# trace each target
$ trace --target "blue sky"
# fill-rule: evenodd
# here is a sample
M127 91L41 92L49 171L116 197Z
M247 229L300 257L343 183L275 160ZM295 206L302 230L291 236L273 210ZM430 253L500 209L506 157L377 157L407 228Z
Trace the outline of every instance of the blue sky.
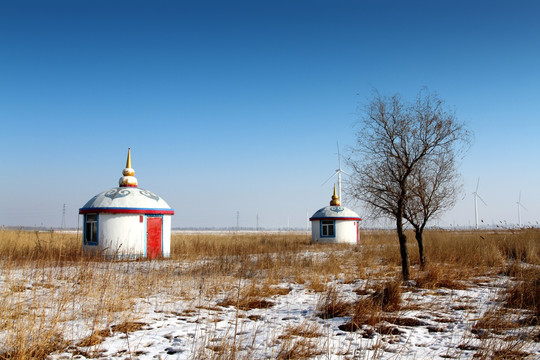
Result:
M132 149L133 164L140 186L159 194L174 208L173 227L212 227L235 226L239 211L241 226L255 226L257 214L262 228L306 227L306 217L329 202L333 184L320 185L337 169L336 141L345 153L354 144L359 110L369 100L374 88L387 95L398 93L410 99L424 86L438 93L475 134L475 143L460 166L465 194L453 210L443 215L438 224L474 225L473 192L480 177L479 193L489 206L480 205L480 217L487 223L517 223L517 197L522 191L522 222L540 222L540 145L540 5L532 1L51 1L0 2L0 225L61 226L63 204L67 205L66 225L77 226L78 209L95 194L116 186L125 162L128 146ZM345 198L344 203L365 217L362 207Z

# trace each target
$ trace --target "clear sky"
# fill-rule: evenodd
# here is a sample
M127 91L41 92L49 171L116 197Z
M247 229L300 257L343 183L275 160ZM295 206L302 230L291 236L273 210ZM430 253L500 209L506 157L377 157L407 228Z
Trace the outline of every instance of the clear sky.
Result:
M374 88L387 95L397 93L412 99L423 86L437 92L475 134L475 143L460 166L465 198L441 218L439 225L474 225L473 192L480 178L479 193L488 205L478 205L484 223L517 223L517 200L521 190L524 224L540 222L540 6L537 1L296 1L284 0L236 1L0 1L0 225L37 225L60 227L65 203L67 226L77 226L79 208L94 195L117 185L130 146L139 187L158 193L174 208L173 227L235 227L238 213L241 227L255 227L258 214L261 228L306 227L306 216L329 203L333 182L322 184L337 168L336 141L344 154L355 141L359 110L369 99ZM345 198L343 203L365 217L362 207Z

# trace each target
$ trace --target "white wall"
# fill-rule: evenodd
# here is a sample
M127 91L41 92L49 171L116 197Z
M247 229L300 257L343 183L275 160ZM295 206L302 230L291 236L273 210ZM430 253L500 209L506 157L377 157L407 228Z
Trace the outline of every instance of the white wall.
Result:
M125 255L141 257L146 255L146 216L143 216L143 222L140 222L140 214L103 214L99 214L98 234L99 247L104 255L116 257Z
M335 237L321 237L320 232L320 220L312 220L312 243L320 242L333 243L342 243L357 244L357 230L356 225L357 221L351 220L335 220Z
M109 257L128 258L146 257L147 216L143 215L143 222L139 222L141 214L110 214L100 213L98 216L98 245L83 245L85 252L96 253ZM162 230L162 251L164 257L170 257L171 231L171 215L163 215Z
M162 238L163 239L162 244L162 248L163 256L166 257L170 257L171 234L171 215L163 215L163 219Z

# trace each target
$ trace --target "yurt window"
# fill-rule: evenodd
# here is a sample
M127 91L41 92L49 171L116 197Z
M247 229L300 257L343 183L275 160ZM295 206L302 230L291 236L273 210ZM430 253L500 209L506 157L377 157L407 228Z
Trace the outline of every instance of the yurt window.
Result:
M324 237L334 237L335 235L335 222L332 220L322 220L321 223L321 236Z
M88 244L97 245L98 241L97 234L97 214L86 214L85 219L85 233L84 235L85 239L85 243Z

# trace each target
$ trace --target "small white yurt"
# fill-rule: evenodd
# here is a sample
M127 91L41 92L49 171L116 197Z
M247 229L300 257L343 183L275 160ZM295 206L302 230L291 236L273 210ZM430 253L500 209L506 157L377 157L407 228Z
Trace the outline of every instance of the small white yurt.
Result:
M98 254L110 258L153 258L170 256L171 224L171 216L175 213L164 200L150 191L138 188L134 170L131 167L131 160L130 149L128 149L127 163L122 176L119 180L119 186L103 192L90 199L78 212L83 215L83 249L85 253Z
M331 243L340 243L359 244L360 240L359 223L362 219L355 212L341 205L334 185L334 191L330 205L320 209L309 219L312 223L312 243L322 242Z

